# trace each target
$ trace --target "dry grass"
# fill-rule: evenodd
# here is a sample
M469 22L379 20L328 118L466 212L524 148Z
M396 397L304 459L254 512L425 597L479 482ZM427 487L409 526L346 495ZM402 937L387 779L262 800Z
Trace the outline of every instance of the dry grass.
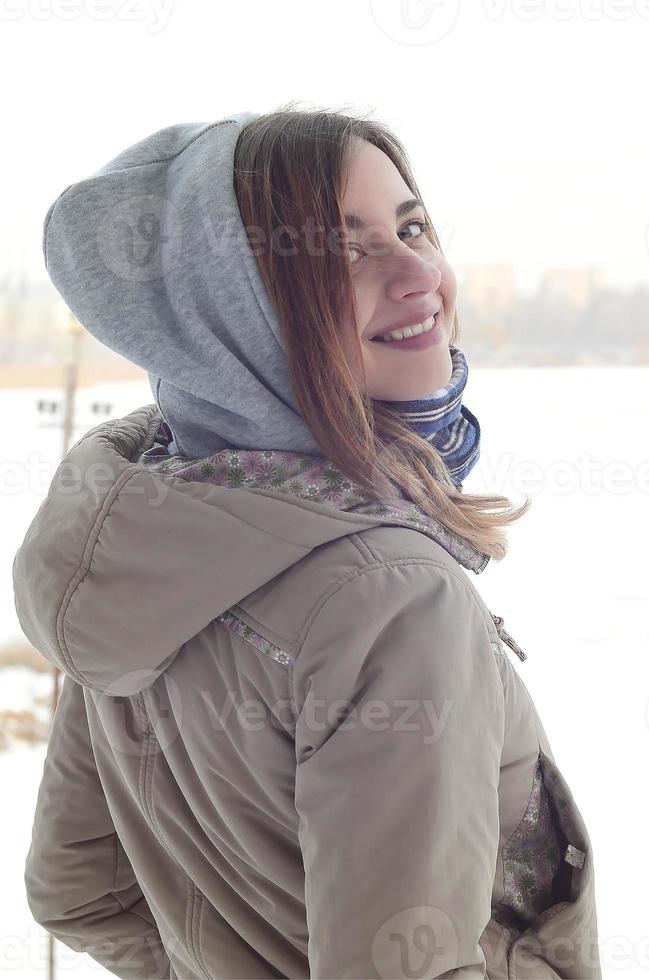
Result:
M0 364L0 388L23 388L62 387L64 383L64 365L60 363L34 364L10 364ZM99 383L129 381L147 381L147 373L142 369L125 361L113 363L83 363L78 367L77 386L83 388Z
M34 695L33 705L20 709L0 709L0 751L8 749L17 741L30 744L46 743L49 739L50 721L45 719L51 717L52 695ZM15 667L23 667L40 674L54 673L54 668L41 653L29 644L21 641L8 643L0 648L0 670ZM52 675L52 693L54 689L54 679Z
M48 724L36 716L34 712L28 709L16 711L4 708L0 713L0 751L10 748L13 740L31 744L44 743L48 742L50 729Z
M51 713L52 697L45 695L36 695L33 700L33 706L21 709L0 709L0 751L10 748L13 743L18 741L30 744L46 743L49 738L50 722L43 719L43 709L49 709L47 714ZM16 641L0 647L0 670L15 667L23 667L40 674L53 673L54 668L41 653L28 643Z
M40 673L52 672L53 668L47 659L37 650L29 644L18 641L6 644L0 648L0 670L7 667L22 666Z

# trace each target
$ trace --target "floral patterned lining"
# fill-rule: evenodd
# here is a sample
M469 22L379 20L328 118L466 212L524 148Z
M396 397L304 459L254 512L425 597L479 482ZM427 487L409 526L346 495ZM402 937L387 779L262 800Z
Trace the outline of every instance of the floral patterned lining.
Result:
M166 446L171 440L171 432L164 420L159 426L154 445L139 457L139 464L164 474L191 480L236 488L270 489L322 503L343 511L381 517L385 520L409 526L426 534L438 543L461 564L478 574L485 569L491 557L478 551L467 541L445 527L442 523L420 511L413 503L399 496L383 501L369 498L362 489L352 483L324 457L287 451L224 449L211 456L196 460L168 454Z
M527 926L543 911L555 903L552 884L562 860L562 849L549 795L543 784L540 756L534 772L531 794L524 816L504 847L502 852L505 889L501 904L515 911L519 920Z
M232 614L230 610L227 610L215 618L234 633L253 645L261 652L277 662L289 667L293 667L296 659L278 646L267 640L247 624Z
M570 865L582 869L586 854L570 841L565 831L582 844L570 810L570 804L560 784L539 753L534 773L530 798L523 817L502 850L505 891L502 900L492 910L492 915L502 925L508 940L512 941L536 920L540 914L560 901L568 900L571 883Z

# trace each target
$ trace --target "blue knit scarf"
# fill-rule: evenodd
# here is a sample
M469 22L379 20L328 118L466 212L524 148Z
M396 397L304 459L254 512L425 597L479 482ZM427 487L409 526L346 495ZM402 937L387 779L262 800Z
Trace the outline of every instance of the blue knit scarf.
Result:
M397 414L418 434L431 443L443 458L457 489L462 490L462 482L478 461L480 454L480 426L478 420L462 403L462 396L468 377L468 364L462 349L449 344L452 363L452 374L447 384L428 397L409 401L391 401L382 403L399 409Z
M383 404L396 408L398 414L414 431L432 444L443 458L457 489L462 491L462 482L478 461L480 454L480 426L478 420L462 403L462 396L468 377L468 365L464 354L460 348L449 345L452 363L452 374L447 385L438 389L430 397L408 401L384 401ZM161 421L159 439L166 437L167 444L173 436L167 422ZM158 446L154 446L144 456L151 457L167 453Z

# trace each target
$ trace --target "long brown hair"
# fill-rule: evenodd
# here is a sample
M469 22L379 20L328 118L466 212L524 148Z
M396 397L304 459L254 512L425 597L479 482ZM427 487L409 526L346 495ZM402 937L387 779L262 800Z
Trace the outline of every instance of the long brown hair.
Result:
M351 371L343 345L343 319L351 310L356 359L365 378L357 329L353 280L346 251L331 247L332 233L344 226L343 194L355 137L373 143L389 157L414 195L421 198L404 147L384 123L328 109L297 110L292 101L243 126L234 154L234 187L241 216L249 238L253 227L262 241L275 243L260 250L258 239L252 242L262 278L278 314L292 387L305 423L322 452L348 479L377 499L403 496L481 551L500 561L508 550L503 528L523 516L532 504L529 498L517 508L504 496L465 494L457 488L438 450L404 423L388 404L379 404L359 385ZM278 247L284 230L311 228L320 237L306 249L295 244L295 236ZM428 238L441 253L441 244L425 208ZM450 342L455 343L460 333L456 310Z

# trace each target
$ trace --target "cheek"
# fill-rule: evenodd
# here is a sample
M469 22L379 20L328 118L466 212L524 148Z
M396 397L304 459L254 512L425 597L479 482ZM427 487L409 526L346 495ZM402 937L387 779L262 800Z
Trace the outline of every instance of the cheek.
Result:
M439 265L439 269L441 277L440 290L444 299L447 308L451 308L455 303L457 292L457 280L454 271L446 259L443 256Z
M360 347L360 356L366 371L372 360L371 353L368 361L367 343L361 339L374 314L374 308L369 290L363 288L355 284L354 292L355 298L357 323L356 328L357 340L354 336L354 326L350 317L345 319L342 340L342 344L348 364L357 381L362 382L361 366L357 360L356 350Z
M362 347L361 339L373 317L376 315L376 300L373 296L372 290L365 284L354 282L354 294L356 310L356 331ZM350 322L349 331L354 329Z

